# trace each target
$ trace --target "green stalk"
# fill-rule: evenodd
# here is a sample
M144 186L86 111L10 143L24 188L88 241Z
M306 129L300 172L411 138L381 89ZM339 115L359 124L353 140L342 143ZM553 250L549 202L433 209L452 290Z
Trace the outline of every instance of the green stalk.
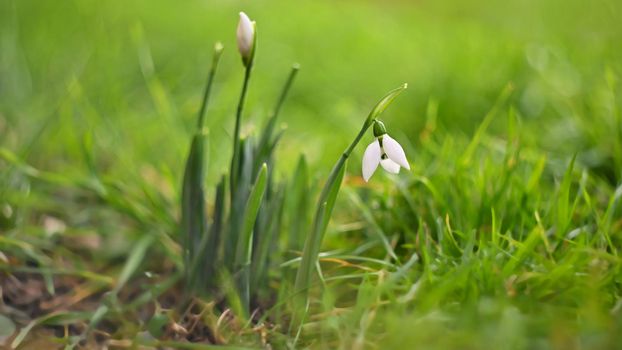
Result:
M199 113L197 126L197 130L202 130L205 126L205 113L207 109L208 101L212 86L216 70L221 56L223 51L223 47L221 43L217 42L214 47L214 54L211 67L208 75L201 106Z
M307 237L303 250L303 254L300 265L296 276L294 288L294 315L291 326L298 331L302 324L308 305L308 292L313 275L313 269L317 266L319 253L323 239L345 171L347 160L353 150L361 140L365 133L378 117L388 106L408 85L404 84L403 85L391 91L382 98L371 111L358 134L342 154L332 169L318 199L314 220L311 232Z
M231 164L230 184L231 188L230 194L232 202L233 201L236 189L238 179L240 150L239 148L241 116L242 114L248 88L252 67L252 62L246 66L244 78L241 92L237 108L233 145L233 154Z
M196 286L196 271L193 272L192 265L198 252L199 243L208 234L207 225L207 216L205 211L204 184L206 161L206 155L207 133L204 127L206 110L215 74L223 49L221 44L217 43L214 48L214 54L211 67L208 76L201 106L198 117L197 130L193 136L185 167L182 187L181 204L181 220L180 224L187 292L194 290Z

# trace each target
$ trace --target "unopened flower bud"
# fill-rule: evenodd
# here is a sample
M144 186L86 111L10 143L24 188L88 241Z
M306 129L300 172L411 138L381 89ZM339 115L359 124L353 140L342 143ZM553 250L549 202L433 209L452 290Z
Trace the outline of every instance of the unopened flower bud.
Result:
M240 12L240 18L237 29L237 40L238 48L242 57L243 62L246 67L249 67L252 63L254 55L255 45L255 22L250 20L248 16L244 12Z

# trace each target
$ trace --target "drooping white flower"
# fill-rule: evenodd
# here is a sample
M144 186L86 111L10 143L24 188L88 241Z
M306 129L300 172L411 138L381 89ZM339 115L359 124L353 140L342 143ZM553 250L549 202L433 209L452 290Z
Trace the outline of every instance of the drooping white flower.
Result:
M410 170L410 166L406 158L404 150L398 142L387 134L383 123L377 120L374 125L374 133L375 139L365 150L362 161L362 172L364 180L367 182L377 168L379 164L389 173L398 174L401 167L403 167Z
M250 20L250 19L244 12L240 12L240 17L237 29L237 43L240 54L241 54L244 65L247 66L252 63L253 58L254 54L255 38L255 22Z

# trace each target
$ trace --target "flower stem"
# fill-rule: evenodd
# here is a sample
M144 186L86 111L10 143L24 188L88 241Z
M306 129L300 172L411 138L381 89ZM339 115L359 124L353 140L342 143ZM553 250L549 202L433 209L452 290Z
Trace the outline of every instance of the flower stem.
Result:
M406 83L385 95L374 107L363 124L359 132L334 165L322 190L318 200L311 232L305 241L300 265L295 279L293 292L294 312L289 332L299 333L308 308L308 293L313 275L313 271L316 267L323 237L326 231L345 171L347 160L353 150L358 144L368 129L372 126L379 116L393 100L397 96L406 88Z
M241 117L243 110L245 100L251 73L252 63L246 66L243 84L241 93L237 108L236 117L235 127L234 132L233 149L233 153L231 165L230 184L231 188L230 192L232 200L233 198L237 187L237 182L240 152L239 146Z

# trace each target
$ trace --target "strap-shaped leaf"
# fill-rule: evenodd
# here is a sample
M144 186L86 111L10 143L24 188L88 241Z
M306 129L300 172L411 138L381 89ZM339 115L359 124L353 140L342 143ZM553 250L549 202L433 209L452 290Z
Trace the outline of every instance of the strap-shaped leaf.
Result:
M302 232L306 232L308 221L307 209L309 206L309 179L307 162L304 156L300 156L294 175L291 186L288 192L288 203L287 207L289 212L288 217L290 218L289 227L288 250L301 250L303 242Z
M384 112L384 111L392 102L398 95L406 89L408 85L405 82L403 85L388 92L375 106L370 113L368 117L368 121L375 119Z
M301 263L296 278L294 290L306 299L307 291L311 284L311 281L321 245L336 199L338 193L344 176L347 162L343 161L338 169L335 177L330 177L330 182L326 184L327 194L324 201L318 207L314 220L311 233L307 238L305 242Z
M236 254L236 262L240 265L246 264L250 262L252 232L259 208L266 188L267 181L267 165L264 164L259 173L256 182L252 189L247 202L244 217L244 224L237 247Z
M235 270L238 289L242 303L246 313L248 314L250 298L249 280L250 276L249 271L252 252L252 248L253 230L257 216L267 184L267 165L263 164L253 187L248 198L244 212L243 219L243 227L237 243L237 247L235 257Z
M203 132L199 132L193 137L186 165L183 182L181 201L181 228L182 247L184 250L184 259L187 271L189 273L191 268L191 263L199 246L201 239L207 232L207 220L205 208L204 187L203 183L205 170L205 151L207 140L207 134ZM188 282L192 279L188 273Z

